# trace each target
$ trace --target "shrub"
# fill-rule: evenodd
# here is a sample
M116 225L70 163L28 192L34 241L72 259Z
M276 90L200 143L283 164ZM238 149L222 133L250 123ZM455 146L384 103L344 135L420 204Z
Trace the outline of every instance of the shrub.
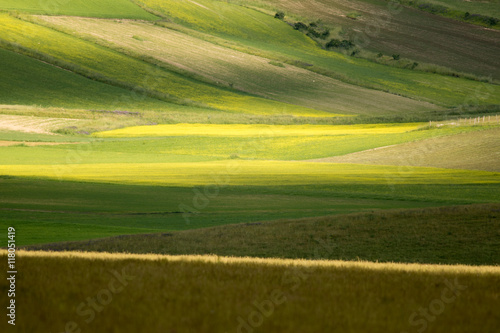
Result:
M294 24L293 28L296 30L303 31L308 30L308 26L305 24L301 22L298 22Z
M276 13L274 17L275 18L277 19L284 20L285 16L285 13L281 11L280 11Z
M325 39L329 37L330 35L330 30L328 29L326 29L322 32L324 33L321 33L320 37L321 39Z
M399 60L400 59L400 55L398 54L393 54L392 56L394 60Z
M355 20L362 15L356 12L352 12L350 13L349 13L345 16L348 18Z
M325 46L327 49L338 48L346 49L347 50L354 47L356 45L350 41L346 40L331 39Z

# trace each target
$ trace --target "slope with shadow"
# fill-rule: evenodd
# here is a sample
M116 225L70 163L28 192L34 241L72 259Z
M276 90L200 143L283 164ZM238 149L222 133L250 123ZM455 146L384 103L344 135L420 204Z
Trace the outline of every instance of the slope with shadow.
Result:
M26 247L30 250L119 252L134 253L180 254L214 254L224 256L239 256L320 259L365 260L369 261L482 265L497 265L500 261L500 240L498 232L500 225L500 205L496 204L461 206L412 210L363 213L292 220L283 220L223 226L202 229L144 235L132 235L77 242L66 242Z
M0 70L2 74L0 78L0 99L2 104L52 106L73 108L100 109L112 109L119 108L128 110L133 109L158 109L163 110L174 109L174 105L144 96L137 97L133 92L123 89L94 81L29 57L5 50L0 48Z

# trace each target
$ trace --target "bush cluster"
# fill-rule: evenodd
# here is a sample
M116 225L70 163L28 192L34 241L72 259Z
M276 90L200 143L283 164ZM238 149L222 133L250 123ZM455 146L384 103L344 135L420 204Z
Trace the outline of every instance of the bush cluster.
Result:
M329 49L335 48L348 50L355 47L355 44L352 42L348 40L331 39L325 46L328 50Z
M463 20L476 22L486 24L490 26L494 26L498 24L500 20L494 17L489 17L484 15L476 14L471 14L467 11L464 15Z
M429 12L435 14L444 14L448 12L448 8L440 5L432 4L428 3L424 3L417 6L421 10Z
M318 25L318 24L313 22L308 25L307 25L302 22L298 22L293 25L293 29L306 33L309 37L314 38L325 39L329 37L330 35L330 30L326 28L325 29L321 29Z

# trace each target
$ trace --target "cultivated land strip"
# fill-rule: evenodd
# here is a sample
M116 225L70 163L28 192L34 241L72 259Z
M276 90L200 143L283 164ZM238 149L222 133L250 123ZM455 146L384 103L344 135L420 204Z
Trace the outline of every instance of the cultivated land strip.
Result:
M456 21L410 8L399 8L389 1L337 0L315 0L306 2L299 0L276 0L254 1L238 0L233 2L277 10L284 10L288 15L297 17L307 23L321 19L323 23L330 25L338 30L341 26L346 34L340 37L356 40L370 50L374 52L381 52L385 55L399 54L403 57L431 64L435 64L464 72L500 79L500 61L496 55L500 52L499 31ZM352 13L356 13L360 15L356 20L347 16ZM391 13L391 7L396 9Z
M402 97L345 83L292 65L273 62L268 59L213 44L177 31L156 26L151 23L130 21L102 20L83 18L45 16L40 18L44 22L52 24L58 28L97 38L119 48L134 52L138 55L152 57L169 65L172 69L192 75L201 75L210 83L232 88L279 101L342 114L364 114L368 108L373 113L397 113L407 106L416 107L419 103ZM435 106L428 104L432 110Z
M459 169L480 170L500 172L500 128L486 129L485 130L427 139L416 142L407 143L358 152L341 156L320 159L310 160L312 162L339 163L355 163L377 165L419 166L428 167Z

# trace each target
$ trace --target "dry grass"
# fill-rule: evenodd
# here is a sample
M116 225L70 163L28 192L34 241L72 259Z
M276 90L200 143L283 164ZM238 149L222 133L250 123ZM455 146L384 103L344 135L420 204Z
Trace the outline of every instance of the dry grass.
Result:
M79 144L82 142L34 142L14 141L0 141L0 147L15 146L15 145L36 146L51 146L56 145L75 144Z
M62 118L37 117L31 116L4 115L0 114L0 130L15 131L44 134L54 134L51 132L62 127L78 125L81 121L76 119Z
M60 254L18 252L18 288L15 301L19 304L16 332L60 332L71 327L94 332L356 332L386 332L415 331L415 323L409 320L414 312L420 320L419 308L436 309L434 302L445 305L427 324L429 332L469 332L480 328L481 332L496 332L499 321L498 305L500 269L496 267L481 267L383 264L359 262L321 262L190 256L186 257L68 253ZM249 329L240 328L242 320L252 323ZM6 251L1 251L0 259L6 262ZM261 305L268 307L260 311ZM449 285L456 285L451 291ZM447 304L441 300L447 297Z
M480 170L500 172L500 128L494 128L485 130L427 139L421 141L401 144L388 147L383 147L336 157L322 159L312 160L318 162L341 163L354 163L376 165L396 165L432 167L459 169Z

